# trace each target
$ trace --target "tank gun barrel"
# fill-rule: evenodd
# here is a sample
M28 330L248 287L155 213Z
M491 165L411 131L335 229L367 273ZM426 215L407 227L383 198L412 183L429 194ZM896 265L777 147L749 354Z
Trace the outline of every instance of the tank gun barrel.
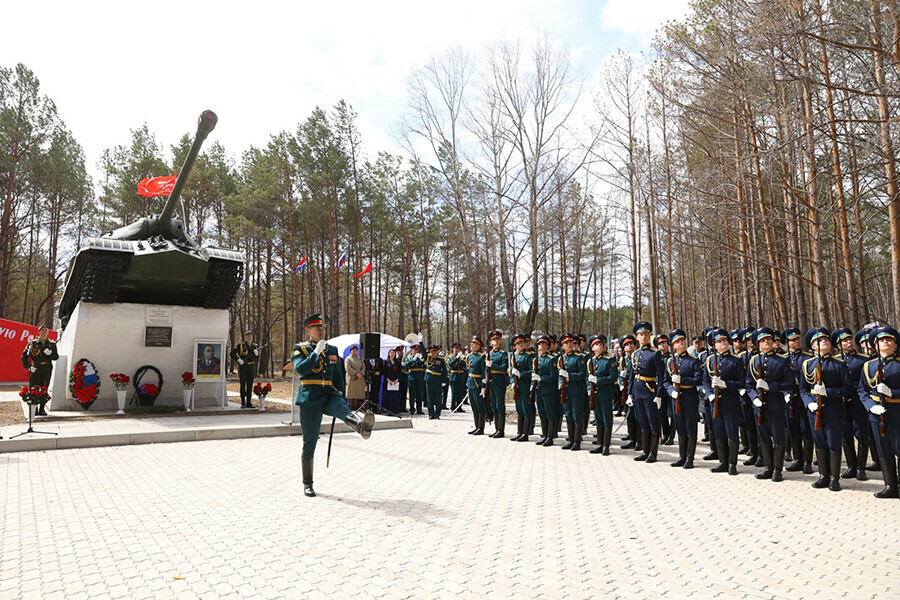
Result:
M164 225L170 222L176 205L198 155L201 147L208 135L215 127L217 123L217 116L212 110L204 110L198 120L198 128L193 143L178 175L174 186L158 218L159 223Z

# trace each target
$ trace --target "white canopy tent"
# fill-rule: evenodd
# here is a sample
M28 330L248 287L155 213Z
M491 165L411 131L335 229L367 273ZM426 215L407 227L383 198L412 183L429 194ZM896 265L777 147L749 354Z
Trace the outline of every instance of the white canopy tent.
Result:
M356 334L345 334L328 340L329 344L337 347L340 355L346 358L350 353L350 347L354 345L361 347L360 334ZM371 332L380 335L381 342L380 345L380 354L381 358L386 359L390 349L400 346L406 348L411 347L409 343L402 339L397 338L393 336L376 332Z

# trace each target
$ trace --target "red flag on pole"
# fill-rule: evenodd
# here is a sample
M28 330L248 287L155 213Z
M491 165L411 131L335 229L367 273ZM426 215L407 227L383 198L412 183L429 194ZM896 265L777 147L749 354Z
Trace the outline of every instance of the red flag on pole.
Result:
M144 197L154 197L168 195L172 192L177 178L177 173L170 176L163 176L150 179L144 178L138 185L137 193Z
M353 275L354 278L358 278L364 275L372 272L373 264L371 260L368 264L362 271L358 273Z

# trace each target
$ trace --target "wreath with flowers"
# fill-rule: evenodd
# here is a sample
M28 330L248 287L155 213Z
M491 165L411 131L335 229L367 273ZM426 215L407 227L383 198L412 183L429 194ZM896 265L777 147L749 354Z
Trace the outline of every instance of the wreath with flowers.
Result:
M152 406L159 394L163 385L163 378L159 369L151 365L144 365L137 369L132 380L132 385L137 392L139 406ZM142 383L142 379L148 371L152 371L157 375L158 385L151 383Z
M82 408L86 410L91 406L98 396L100 388L100 380L95 365L89 360L84 357L77 361L73 367L69 377L69 391Z

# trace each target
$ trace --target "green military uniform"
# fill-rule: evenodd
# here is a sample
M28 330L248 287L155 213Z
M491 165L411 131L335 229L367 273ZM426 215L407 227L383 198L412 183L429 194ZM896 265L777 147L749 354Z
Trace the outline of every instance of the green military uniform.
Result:
M256 375L257 362L260 351L259 346L255 343L249 343L245 341L240 343L237 347L233 348L230 354L231 358L238 363L238 370L240 386L241 404L241 408L254 408L251 402L253 385Z
M443 404L443 390L449 383L448 372L446 361L440 356L434 358L428 357L426 360L426 368L424 378L427 400L429 419L439 419ZM436 345L431 347L437 349Z
M593 390L594 398L594 414L597 430L598 447L590 452L608 455L611 442L611 438L613 418L613 403L616 396L616 383L619 377L617 362L615 358L606 352L600 355L590 357L588 367L589 377L587 388L589 395ZM603 345L607 344L604 336L596 336L591 340L602 340ZM590 376L596 377L596 384L590 380Z
M50 384L52 369L52 361L59 359L56 343L50 339L42 340L38 337L30 340L23 351L21 358L24 368L29 370L29 387L38 387L46 389ZM45 407L46 401L40 404L35 415L46 416Z
M486 360L491 362L489 367L491 376L488 393L491 407L495 416L494 423L496 431L488 437L499 438L504 437L505 433L506 407L505 403L506 391L509 384L509 361L508 354L501 349L488 351ZM502 335L499 331L495 331L490 334L490 339L502 339Z
M536 395L536 403L541 422L542 439L536 443L545 446L552 446L558 432L558 422L561 417L561 411L558 382L557 353L548 351L543 353L539 353L537 357L537 370L533 372L532 379L537 386ZM538 341L539 350L542 343L546 344L548 350L550 345L550 336L541 336Z
M425 365L425 361L421 353L415 353L406 356L403 363L408 372L409 408L410 414L424 414L422 408L425 389L424 385Z
M448 365L449 371L449 385L451 396L451 410L458 412L465 412L461 407L465 393L466 387L466 364L460 353L458 352L449 357Z
M300 420L303 438L301 461L303 472L304 493L308 496L315 496L312 486L313 460L323 416L328 415L341 419L357 431L365 439L369 438L374 422L374 414L369 410L364 415L350 410L344 397L345 385L344 365L337 348L324 342L315 343L310 340L295 345L292 354L292 363L295 371L300 378L300 386L294 404L300 407ZM317 313L306 319L306 328L324 327L328 319Z
M484 344L478 336L474 336L472 342L478 344L478 351L474 350L466 356L466 369L467 373L466 386L470 404L472 408L475 427L469 434L480 435L484 434L484 429L487 418L487 404L485 382L486 371L485 354L480 351Z
M513 354L512 366L519 374L513 373L516 392L517 429L518 435L512 438L515 441L528 441L528 436L532 429L535 416L535 407L530 401L530 391L534 366L535 352L529 348ZM513 343L527 340L527 336L520 334L513 338Z

